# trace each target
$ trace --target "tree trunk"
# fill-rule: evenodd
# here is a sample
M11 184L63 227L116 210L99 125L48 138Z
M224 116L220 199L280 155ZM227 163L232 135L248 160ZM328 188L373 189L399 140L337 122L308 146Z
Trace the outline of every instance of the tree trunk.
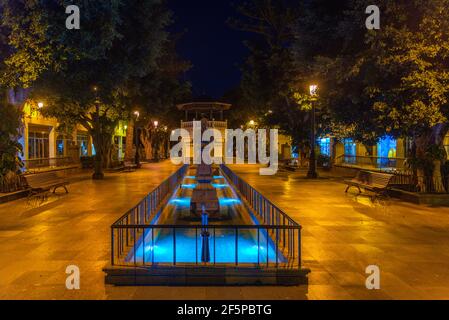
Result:
M422 134L419 136L415 137L416 154L416 158L418 161L422 161L426 159L426 155L428 148L430 144L431 136L428 134ZM417 173L416 179L417 183L416 187L419 192L425 193L429 191L427 187L426 181L426 177L425 170L420 163L416 168L416 175Z
M425 169L422 166L417 168L417 187L420 192L437 192L441 193L446 191L444 187L443 178L441 172L441 158L429 159L428 150L433 145L443 150L444 139L449 129L449 124L438 124L432 128L432 130L417 137L415 137L416 155L416 159L421 160L430 159L433 166L432 172L426 177ZM426 184L426 178L431 180ZM438 157L438 155L433 155L434 157Z
M93 135L93 142L95 147L96 153L94 161L94 172L92 178L92 179L96 180L100 180L104 178L103 167L103 150L102 139L98 133ZM101 130L98 128L94 128L94 131Z
M134 157L135 157L134 150L133 145L134 147L134 120L130 119L128 122L127 130L126 135L126 142L125 155L124 157L125 161L133 161Z
M424 170L421 168L417 168L416 172L417 172L416 180L417 184L416 187L418 192L426 193L428 190L427 191L427 186L425 182L425 178L426 179Z
M153 153L152 136L151 129L143 129L141 135L141 140L144 147L145 155L145 156L147 160L151 160L153 157Z
M441 161L439 160L434 160L433 165L434 163L434 166L432 180L434 192L439 193L445 193L446 191L443 182L443 178L441 172Z
M444 159L434 159L433 163L434 165L432 176L432 180L434 191L438 193L442 193L446 192L444 185L443 178L441 171L441 167L442 163L440 162ZM437 145L441 150L445 150L444 147L444 140L449 130L449 124L438 124L433 128L432 133L432 137L434 141L435 145ZM447 154L446 156L445 158L447 158Z

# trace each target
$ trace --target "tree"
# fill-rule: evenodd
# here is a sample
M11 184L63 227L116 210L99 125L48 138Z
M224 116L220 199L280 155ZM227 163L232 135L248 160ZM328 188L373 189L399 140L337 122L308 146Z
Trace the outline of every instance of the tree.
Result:
M16 1L4 1L8 12L6 24L12 30L10 43L16 49L8 60L9 71L7 79L16 79L18 84L28 85L30 80L33 85L33 96L44 98L47 106L43 111L44 115L56 117L61 123L70 126L80 124L92 135L96 153L95 170L93 178L100 180L103 176L102 168L107 160L114 130L120 120L129 119L132 106L134 82L145 77L157 68L156 60L161 54L163 44L167 41L167 34L164 30L170 21L170 14L160 0L102 1L86 1L79 5L83 17L81 30L69 30L65 28L65 1L37 2L20 2L19 8ZM41 68L37 68L38 72L30 78L24 78L25 71L21 63L13 63L36 55L35 46L43 48ZM13 80L9 80L10 85L16 84ZM35 42L36 34L39 41Z
M306 66L295 57L294 45L297 34L295 30L296 22L299 16L299 7L284 1L255 0L244 4L237 9L242 17L236 21L231 21L234 27L253 34L246 44L251 52L244 65L240 91L243 96L240 100L242 104L247 104L251 114L264 126L277 126L281 132L292 137L294 145L303 150L310 144L309 126L307 125L310 121L310 104L301 104L305 99L298 99L300 95L304 97L307 84L311 79L307 74Z
M376 143L379 137L388 134L396 137L412 136L415 146L414 155L410 162L418 176L418 185L422 191L443 191L440 171L441 163L445 153L442 147L443 138L448 131L447 119L448 73L448 39L444 31L448 24L449 13L444 9L449 3L445 0L420 1L416 0L395 2L384 0L377 3L382 13L381 31L367 31L364 23L367 16L362 14L370 2L361 0L352 0L342 3L342 11L329 12L328 16L336 17L334 32L326 35L325 31L330 30L330 26L317 27L310 20L300 27L311 33L312 40L300 44L303 52L311 53L315 62L324 71L319 74L325 82L326 88L324 98L336 123L350 129L354 138L369 145ZM314 44L319 35L322 43L331 45L331 49L317 50ZM434 176L432 190L427 190L423 180L424 175ZM317 14L319 8L311 6L308 11Z
M175 107L177 103L188 100L191 95L191 87L190 83L183 80L182 77L191 67L190 62L186 61L179 56L176 51L176 45L182 34L176 34L170 36L163 46L160 57L156 61L158 67L144 77L137 79L133 82L135 95L133 97L133 103L140 115L136 124L139 129L139 135L138 139L131 138L130 141L138 145L143 144L146 158L151 159L159 158L158 153L160 149L168 144L170 130L178 127L181 114ZM134 131L128 125L128 130L132 137ZM158 126L154 126L154 121L158 121ZM133 126L135 122L131 122Z
M373 126L386 128L385 132L393 135L412 136L415 147L413 155L409 162L417 175L418 188L422 191L444 191L444 185L441 178L441 161L446 158L443 146L443 140L449 129L447 122L448 110L447 100L449 91L448 72L448 40L444 30L448 25L449 13L444 9L449 3L444 0L422 1L417 0L397 3L383 1L383 33L369 32L365 35L366 48L354 66L354 78L363 76L363 92L369 103L368 108L373 116L371 122ZM431 184L424 183L425 175L433 178ZM356 1L359 8L363 6L362 1ZM374 71L374 77L365 70Z
M20 189L21 185L21 180L19 175L23 166L23 164L19 156L22 152L22 146L17 140L19 137L19 133L18 129L20 126L20 112L12 105L5 102L7 98L1 99L0 112L0 138L0 192L11 192Z

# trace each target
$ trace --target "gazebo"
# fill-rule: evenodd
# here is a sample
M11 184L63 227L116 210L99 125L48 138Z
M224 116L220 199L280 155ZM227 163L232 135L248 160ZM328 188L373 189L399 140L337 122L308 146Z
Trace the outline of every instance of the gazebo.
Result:
M220 102L189 102L191 103L178 104L177 106L178 110L185 112L185 121L190 121L193 119L189 119L189 115L194 115L194 120L199 120L202 114L208 118L211 121L215 120L213 115L218 113L220 121L223 121L223 111L229 110L231 108L231 104L224 103Z

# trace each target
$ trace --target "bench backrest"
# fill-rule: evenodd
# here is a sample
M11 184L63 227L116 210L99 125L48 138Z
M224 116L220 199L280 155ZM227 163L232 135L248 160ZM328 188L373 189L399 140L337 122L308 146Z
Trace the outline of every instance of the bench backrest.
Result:
M356 178L355 179L359 182L367 185L371 185L375 184L381 186L387 187L390 183L391 180L393 179L394 175L390 174L374 172L360 170L357 174Z
M54 172L49 172L36 174L25 176L28 186L33 187L38 187L41 185L49 184L49 183L61 181L61 177L57 174L59 173L52 171Z
M367 171L359 170L355 179L360 182L365 184L369 184L370 182L370 175L371 173Z
M386 187L388 186L393 177L393 175L389 174L373 172L371 173L370 174L370 184L374 184L379 185Z

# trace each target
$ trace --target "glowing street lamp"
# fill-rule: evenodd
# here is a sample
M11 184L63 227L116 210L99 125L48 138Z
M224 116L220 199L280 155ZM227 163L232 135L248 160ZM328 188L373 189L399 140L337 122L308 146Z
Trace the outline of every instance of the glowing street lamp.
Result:
M44 103L42 102L38 102L38 104L37 104L39 109L42 109L44 107Z
M253 126L255 125L255 121L254 120L250 120L249 123L252 127Z
M314 97L317 95L318 87L318 85L312 84L314 85L310 85L309 89L310 93L311 96Z
M134 113L133 113L136 117L136 119L138 119L140 115L139 111L134 111Z
M153 123L155 128L156 127L157 129L159 122L158 121L154 121Z
M313 99L311 99L311 117L310 148L311 148L310 153L309 170L306 176L311 179L315 179L319 177L316 168L317 168L317 164L315 152L316 142L316 117L315 106L314 101L317 95L318 85L312 84L309 88L310 94Z

